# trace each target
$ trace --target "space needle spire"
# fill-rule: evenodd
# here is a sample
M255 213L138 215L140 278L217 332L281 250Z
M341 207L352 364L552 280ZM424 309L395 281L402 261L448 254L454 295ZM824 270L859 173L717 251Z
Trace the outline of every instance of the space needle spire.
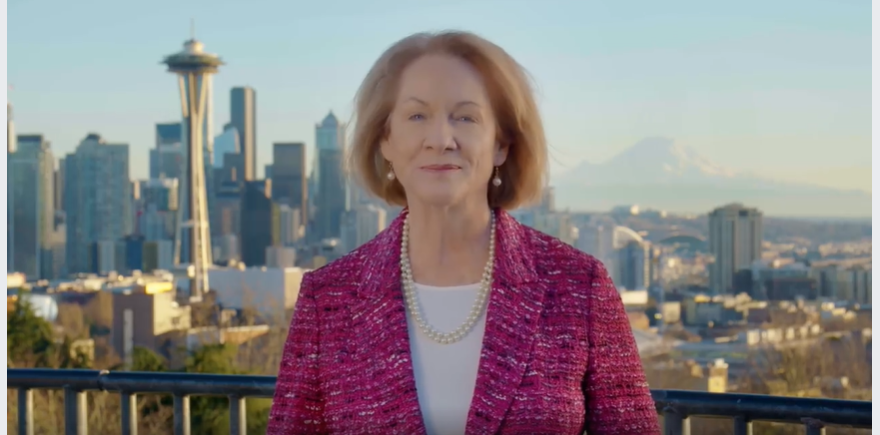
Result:
M180 99L183 121L183 140L186 151L186 157L183 183L180 183L180 198L181 206L178 213L178 222L175 239L175 263L179 265L187 265L190 287L190 297L192 301L200 301L202 297L209 289L208 270L212 264L205 163L205 141L211 139L204 136L212 134L205 125L210 125L211 83L212 77L224 63L217 55L206 53L203 45L194 36L185 42L183 51L164 57L163 64L167 65L168 71L178 76Z

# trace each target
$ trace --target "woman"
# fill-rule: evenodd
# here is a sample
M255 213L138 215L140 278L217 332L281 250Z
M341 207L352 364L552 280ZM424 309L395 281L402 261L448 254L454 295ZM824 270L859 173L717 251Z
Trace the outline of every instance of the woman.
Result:
M656 413L621 299L600 262L551 237L519 224L506 211L539 198L546 173L546 145L541 121L524 70L499 47L470 33L451 32L409 36L391 47L375 64L359 89L351 159L356 173L370 190L388 202L407 207L385 232L341 259L305 275L281 363L268 434L342 433L385 434L580 434L659 434Z

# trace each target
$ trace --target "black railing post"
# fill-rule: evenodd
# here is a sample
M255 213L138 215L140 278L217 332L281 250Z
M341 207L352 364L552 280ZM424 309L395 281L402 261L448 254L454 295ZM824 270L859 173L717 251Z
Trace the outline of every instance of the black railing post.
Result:
M66 435L88 435L87 416L87 398L85 392L68 386L64 388L64 430Z
M753 423L743 416L737 416L733 418L734 426L734 435L753 435Z
M230 415L230 435L246 435L247 431L246 404L246 399L237 395L230 395L229 397L230 409L229 407Z
M121 402L121 415L122 435L137 435L138 429L138 418L137 395L133 393L124 392L120 394Z
M817 419L811 418L803 418L802 420L806 428L806 435L825 435L826 433L825 426L823 422Z
M33 408L33 390L28 388L18 388L18 413L19 435L34 435Z
M190 422L190 401L188 395L178 393L173 395L173 407L174 435L190 435L191 431Z
M690 435L690 421L687 415L685 415L674 409L668 408L663 411L664 431L664 435Z

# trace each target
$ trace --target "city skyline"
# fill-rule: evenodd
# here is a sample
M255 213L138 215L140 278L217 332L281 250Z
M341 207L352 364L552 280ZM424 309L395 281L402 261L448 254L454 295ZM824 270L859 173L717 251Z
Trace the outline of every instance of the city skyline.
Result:
M344 121L350 117L351 100L357 85L379 53L396 39L419 30L460 28L482 33L512 53L534 76L547 125L554 177L584 161L602 162L647 136L668 136L730 169L757 173L769 178L871 192L870 23L869 4L799 2L797 8L780 4L762 5L763 18L714 6L683 2L676 9L650 4L624 14L617 6L551 1L546 21L535 21L523 2L498 10L498 2L482 1L462 10L461 4L416 6L390 2L346 6L343 12L322 11L311 4L286 21L279 19L286 5L241 10L226 2L206 2L174 7L180 31L152 32L161 3L137 16L124 15L109 3L93 3L86 8L58 3L59 15L45 18L34 4L10 4L9 82L15 87L8 99L15 108L17 132L43 134L59 156L70 152L88 132L97 132L111 141L131 144L132 179L146 179L148 167L137 163L153 144L155 123L179 121L174 101L175 83L155 67L167 49L186 40L189 16L196 19L196 36L227 59L230 67L215 78L215 135L229 119L229 89L249 85L259 94L257 172L270 162L274 142L306 142L308 156L315 156L314 125L331 110ZM72 31L77 17L102 16L102 32ZM65 80L48 80L48 61L68 61ZM376 32L361 32L354 20L376 22ZM44 35L29 31L38 17L50 28ZM98 55L123 47L127 49L112 56ZM490 22L483 18L489 11L500 17ZM169 29L176 21L163 15ZM535 32L518 32L522 27L535 28ZM73 32L61 40L58 32Z

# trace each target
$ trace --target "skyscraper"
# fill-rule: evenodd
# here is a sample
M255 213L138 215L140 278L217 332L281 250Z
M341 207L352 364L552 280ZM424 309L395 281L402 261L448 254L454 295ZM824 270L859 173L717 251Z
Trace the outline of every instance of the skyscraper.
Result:
M8 209L8 270L23 273L29 278L53 278L52 250L53 246L54 220L54 158L48 141L44 140L43 135L24 135L17 137L18 149L8 155L7 169L8 187L7 205Z
M343 168L344 145L345 129L331 111L320 124L316 125L316 139L317 157L313 172L313 188L317 193L313 203L317 210L315 224L316 236L321 239L336 238L340 237L340 228L343 213L347 210L347 191Z
M713 292L720 293L729 293L734 291L734 275L741 270L749 269L754 261L760 259L762 255L763 225L763 215L758 209L745 207L741 204L733 203L713 210L709 215L709 248L716 260L710 267L710 287Z
M264 165L264 178L269 179L271 179L273 174L273 165L271 164L268 164Z
M615 282L618 287L622 287L628 290L645 290L650 286L651 282L650 278L651 254L650 244L644 241L630 240L622 248L617 251L617 277L615 277Z
M224 158L225 154L236 154L241 153L241 149L239 139L239 135L237 129L231 124L227 123L224 127L224 132L217 136L214 142L214 153L213 164L214 168L223 168L224 164Z
M313 164L310 184L312 184L311 188L313 193L317 193L320 177L320 167L319 162L321 150L325 150L344 149L344 142L345 132L344 127L331 110L321 122L315 126L316 138L316 151Z
M307 218L307 198L308 191L306 171L306 157L305 144L300 142L293 143L273 143L273 163L271 172L272 186L272 197L275 202L285 204L294 209L298 209L302 220Z
M236 87L231 90L230 97L230 124L237 129L239 137L238 141L241 151L244 156L244 166L243 181L251 181L256 179L256 170L257 166L256 159L256 97L254 89L249 87Z
M293 246L300 238L303 233L302 218L302 214L300 209L292 208L284 203L279 206L280 234L280 242L282 246Z
M244 190L241 201L241 258L246 266L261 266L266 265L266 248L281 246L280 215L279 206L271 200L271 180L260 180L256 181L245 182Z
M143 207L142 213L138 222L138 233L144 236L146 241L172 240L175 233L176 217L179 207L179 179L162 178L145 181L140 184Z
M156 147L167 144L179 144L183 140L182 131L183 125L179 122L175 122L171 123L156 123Z
M95 245L99 243L107 245L115 243L132 232L132 198L129 171L129 144L109 144L97 134L91 133L84 138L74 152L65 158L63 168L65 191L63 200L67 221L67 263L69 273L97 271L97 261L91 254Z
M243 182L233 180L229 180L218 184L216 199L211 218L212 242L214 246L215 261L227 261L240 258L241 223ZM225 159L229 160L233 155L227 154ZM242 157L236 153L235 157Z
M320 174L318 192L318 197L316 201L317 213L315 225L318 235L322 239L339 238L342 218L346 210L346 188L342 168L343 151L338 149L319 150L319 160Z
M179 123L160 123L156 124L156 143L154 148L150 150L150 178L182 178L184 167L185 154L182 144L182 125Z
M181 106L183 118L182 129L186 152L186 170L180 196L182 200L178 233L175 244L178 264L187 263L193 268L189 289L192 300L201 300L203 293L209 290L208 269L212 262L211 257L209 218L208 211L210 207L209 200L213 187L211 183L213 170L210 160L213 151L212 116L212 76L223 63L218 56L204 52L204 44L194 39L184 42L184 51L168 56L164 60L169 72L178 75ZM184 240L188 241L187 250L183 249Z

